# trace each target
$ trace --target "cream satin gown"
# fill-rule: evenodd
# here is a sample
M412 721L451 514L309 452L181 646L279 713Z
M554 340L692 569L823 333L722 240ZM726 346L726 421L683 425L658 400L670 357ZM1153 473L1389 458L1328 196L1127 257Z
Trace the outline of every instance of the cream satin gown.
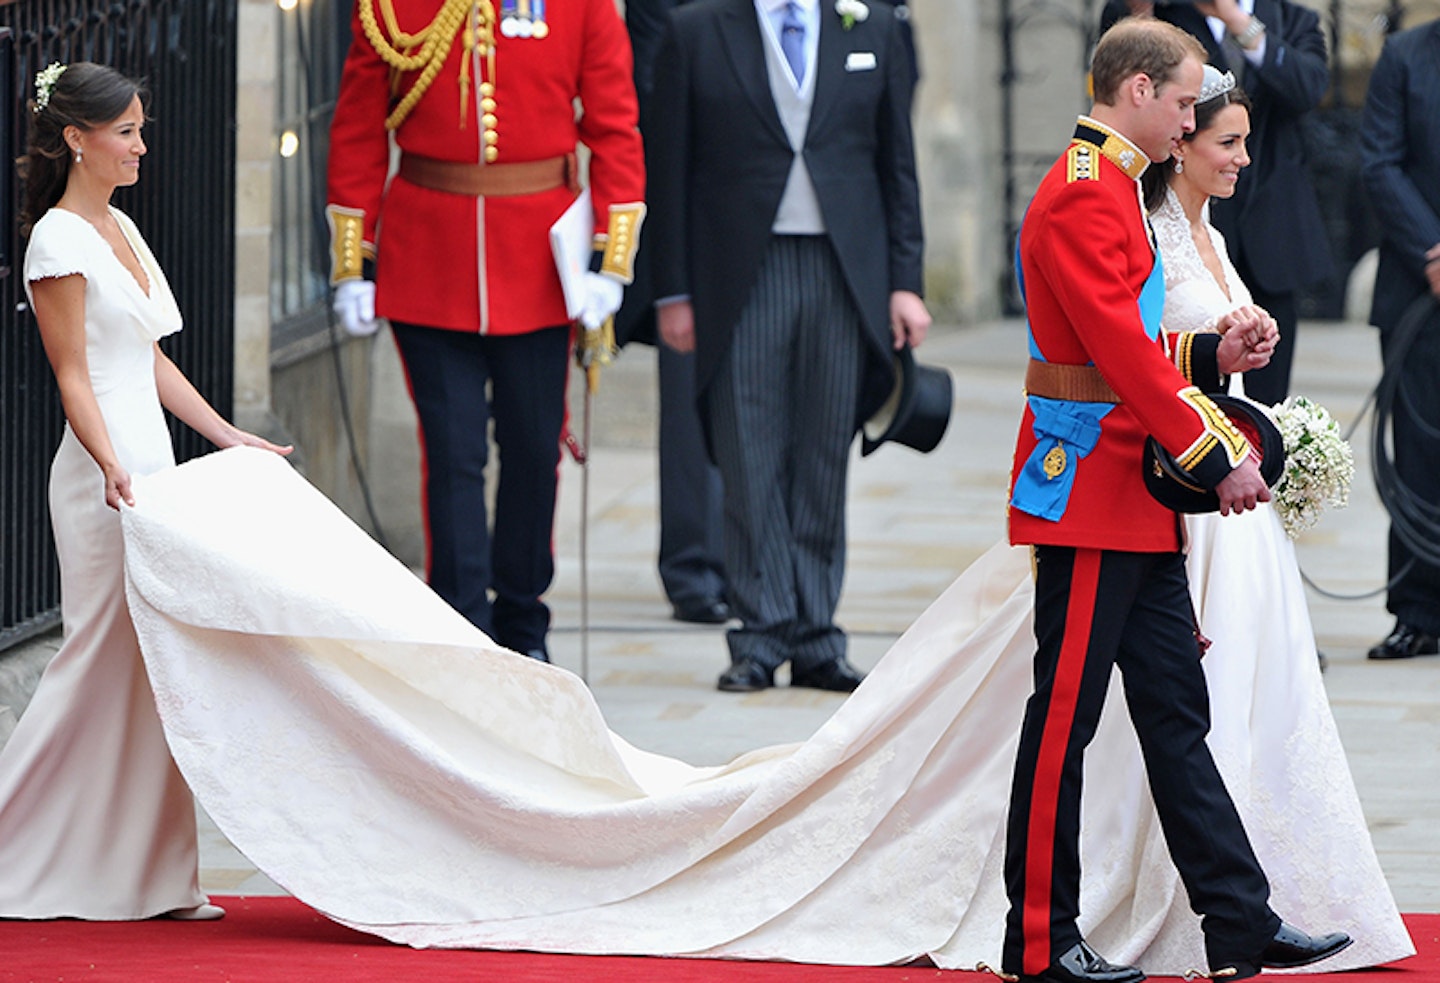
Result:
M234 448L136 482L136 508L124 510L128 597L177 763L220 830L273 880L338 921L411 946L508 948L585 953L647 953L886 965L927 953L944 968L998 964L1006 903L1001 877L1006 807L1021 716L1031 685L1032 593L1027 552L998 545L973 565L900 638L863 684L807 742L755 750L722 767L700 768L634 748L608 729L590 693L574 674L503 651L451 610L274 454ZM1246 603L1218 602L1229 539L1247 564L1257 562L1242 526L1222 526L1206 537L1197 589L1215 645L1205 663L1216 698L1217 756L1273 880L1276 910L1307 929L1351 931L1357 943L1323 968L1340 969L1396 959L1414 952L1377 863L1326 704L1290 554L1228 572ZM1204 968L1202 937L1166 851L1118 685L1086 762L1081 928L1102 953L1160 975ZM1245 632L1286 610L1262 645Z
M0 917L37 918L137 919L205 902L198 888L196 825L193 800L168 751L126 602L120 516L105 504L103 474L67 426L50 471L50 510L60 570L64 640L0 755ZM24 264L27 293L33 280L77 274L85 277L86 350L91 381L117 455L132 474L157 472L175 465L170 439L156 391L153 341L180 328L180 314L160 268L133 224L119 210L112 210L148 277L149 295L94 227L76 214L56 208L34 225Z

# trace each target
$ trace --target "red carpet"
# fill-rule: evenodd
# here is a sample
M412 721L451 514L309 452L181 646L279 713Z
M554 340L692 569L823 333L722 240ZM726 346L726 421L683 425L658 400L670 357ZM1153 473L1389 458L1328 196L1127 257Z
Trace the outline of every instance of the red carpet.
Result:
M160 920L130 923L0 921L0 981L58 981L76 983L392 983L464 980L503 983L709 983L744 980L748 983L893 983L944 980L966 983L993 981L994 976L914 967L894 968L844 967L636 957L591 957L481 951L420 951L390 944L336 925L290 897L216 898L229 912L224 920L207 923L182 923ZM1440 979L1440 914L1406 916L1420 955L1389 968L1352 973L1287 976L1284 980L1323 983L1437 983Z

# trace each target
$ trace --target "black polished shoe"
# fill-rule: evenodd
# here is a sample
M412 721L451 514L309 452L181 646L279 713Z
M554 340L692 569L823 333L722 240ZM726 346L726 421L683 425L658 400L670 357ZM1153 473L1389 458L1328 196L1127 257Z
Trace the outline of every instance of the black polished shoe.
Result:
M1222 974L1228 979L1239 980L1257 976L1262 968L1288 969L1309 965L1334 955L1350 946L1353 940L1346 933L1336 932L1321 936L1312 936L1283 921L1275 935L1255 959L1238 961L1226 966L1212 967L1212 974L1218 979Z
M550 663L550 658L548 652L544 646L528 650L525 654L529 658L539 662Z
M715 625L727 622L731 617L731 612L727 603L720 597L704 597L682 602L672 602L672 616L674 620L691 623Z
M1389 636L1369 650L1367 658L1373 660L1387 660L1411 658L1416 656L1440 654L1440 644L1435 636L1421 631L1398 620L1395 627Z
M751 659L742 659L733 663L719 678L717 688L722 691L733 692L753 692L773 687L773 671Z
M842 657L833 661L802 671L796 670L792 671L791 686L811 688L840 692L853 692L864 679L864 674Z
M1146 975L1136 967L1113 964L1101 956L1082 940L1067 950L1039 975L1020 975L1020 983L1138 983L1146 979Z
M1341 931L1321 936L1311 936L1283 921L1275 936L1262 952L1261 961L1264 968L1293 968L1308 965L1338 953L1352 944L1352 938Z

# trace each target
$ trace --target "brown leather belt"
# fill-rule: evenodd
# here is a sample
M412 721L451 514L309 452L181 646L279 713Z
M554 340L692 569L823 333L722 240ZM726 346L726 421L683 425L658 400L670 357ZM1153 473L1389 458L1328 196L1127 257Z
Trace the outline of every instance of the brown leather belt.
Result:
M1094 366L1054 363L1031 358L1026 372L1025 389L1030 395L1070 401L1108 403L1120 403L1121 399L1108 384Z
M402 151L398 174L407 181L420 187L459 195L493 197L528 195L563 187L578 191L578 179L574 153L537 161L483 165L437 159Z

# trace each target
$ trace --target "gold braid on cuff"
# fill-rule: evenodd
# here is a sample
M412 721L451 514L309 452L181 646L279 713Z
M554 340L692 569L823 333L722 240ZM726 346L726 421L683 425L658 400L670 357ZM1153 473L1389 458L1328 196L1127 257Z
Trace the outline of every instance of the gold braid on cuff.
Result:
M646 213L646 205L642 202L610 205L607 232L595 238L595 249L602 251L602 260L599 272L611 275L627 285L633 281L634 258L637 251L640 229Z
M332 204L326 206L326 216L331 232L331 266L330 283L334 285L346 280L363 278L363 265L367 252L363 239L364 212Z

